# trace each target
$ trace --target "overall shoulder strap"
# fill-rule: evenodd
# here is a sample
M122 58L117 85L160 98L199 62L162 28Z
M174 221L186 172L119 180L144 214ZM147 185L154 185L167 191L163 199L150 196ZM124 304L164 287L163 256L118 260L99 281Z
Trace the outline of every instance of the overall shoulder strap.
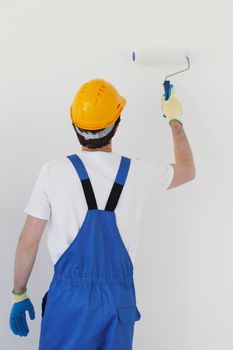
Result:
M81 181L84 192L88 207L89 211L91 209L97 209L97 204L96 200L91 183L86 169L80 157L79 158L77 154L73 154L66 157L70 160L74 167Z
M130 158L125 157L121 155L121 159L118 171L110 194L106 205L105 210L112 211L114 211L116 207L121 193L127 177L130 164Z

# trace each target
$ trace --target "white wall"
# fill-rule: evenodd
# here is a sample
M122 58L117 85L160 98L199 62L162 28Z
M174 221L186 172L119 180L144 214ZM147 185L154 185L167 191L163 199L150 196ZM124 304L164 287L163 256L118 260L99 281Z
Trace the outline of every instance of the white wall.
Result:
M113 143L113 150L128 156L144 156L167 162L174 162L171 130L160 111L160 100L164 75L177 68L140 67L131 62L130 54L133 47L148 46L186 47L190 53L191 71L173 79L177 95L182 102L184 110L183 123L195 156L197 176L195 181L160 195L150 201L145 209L135 275L138 305L142 315L141 321L136 323L134 349L181 350L229 350L233 348L232 331L233 301L232 205L233 198L232 175L232 86L233 70L232 17L233 5L231 0L123 1L63 1L1 0L0 5L0 79L1 101L0 105L1 181L0 185L1 237L0 267L1 278L0 347L6 349L36 349L40 317L40 301L52 275L52 265L47 250L44 236L28 286L29 292L36 309L36 321L29 321L30 333L27 338L16 337L9 331L8 322L13 273L13 262L17 239L26 217L23 211L41 165L48 160L71 153L80 148L69 119L69 107L75 92L82 83L93 78L102 77L116 85L121 94L127 98L127 105L122 116L122 122ZM136 141L144 133L143 142Z

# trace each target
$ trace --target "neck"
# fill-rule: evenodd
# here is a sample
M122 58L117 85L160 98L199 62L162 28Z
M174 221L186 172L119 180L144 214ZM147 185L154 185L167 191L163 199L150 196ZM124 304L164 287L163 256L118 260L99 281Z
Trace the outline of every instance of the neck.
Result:
M82 146L81 150L84 151L88 151L92 152L99 151L108 152L112 152L112 145L111 143L107 145L99 148L91 149L85 146Z

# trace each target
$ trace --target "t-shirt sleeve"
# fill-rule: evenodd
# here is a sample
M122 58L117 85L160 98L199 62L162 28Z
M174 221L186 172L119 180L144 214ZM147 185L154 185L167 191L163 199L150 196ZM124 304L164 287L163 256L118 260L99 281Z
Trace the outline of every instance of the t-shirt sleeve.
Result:
M169 163L163 163L155 160L143 159L139 158L135 160L137 160L138 172L141 175L139 180L145 200L149 198L152 194L163 191L167 190L173 178L174 174L174 170L173 166Z
M51 211L51 205L49 200L49 196L48 189L49 191L48 176L47 167L45 163L41 168L37 177L33 188L28 202L24 210L25 213L41 219L48 220L49 220Z

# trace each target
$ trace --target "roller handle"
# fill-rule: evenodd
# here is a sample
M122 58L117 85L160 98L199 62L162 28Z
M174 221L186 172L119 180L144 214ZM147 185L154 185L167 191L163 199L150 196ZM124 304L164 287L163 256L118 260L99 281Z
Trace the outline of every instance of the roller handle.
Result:
M171 85L169 80L165 80L163 84L164 88L164 95L163 95L165 100L167 101L170 97L171 93L171 88L173 87L172 83ZM164 116L163 114L164 118L166 118L165 114Z
M171 92L171 88L173 87L172 83L171 85L169 80L165 80L163 84L164 88L164 96L166 101L170 98Z

